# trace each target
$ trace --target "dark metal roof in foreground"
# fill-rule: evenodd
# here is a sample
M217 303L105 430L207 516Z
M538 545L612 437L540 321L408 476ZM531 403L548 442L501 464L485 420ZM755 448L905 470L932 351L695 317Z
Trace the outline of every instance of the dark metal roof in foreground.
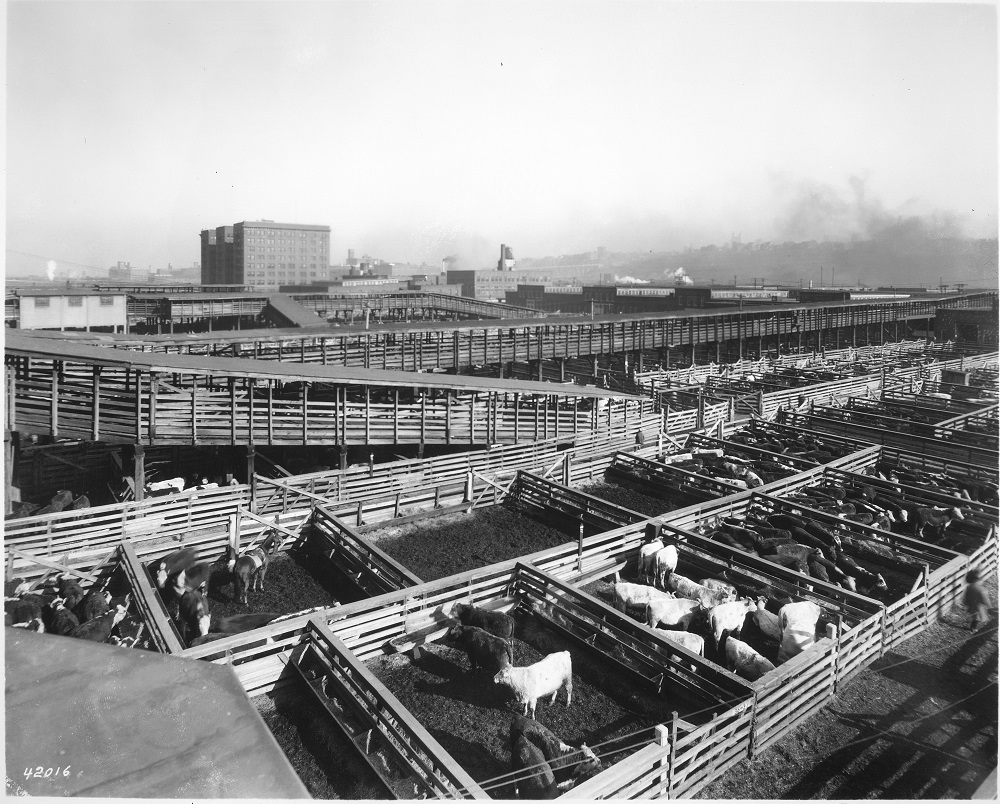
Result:
M49 797L82 796L90 798L309 798L308 792L243 689L231 667L7 627L5 634L6 767L8 796L20 794Z
M44 359L63 359L88 364L137 370L205 376L333 383L337 384L510 393L521 393L583 397L637 398L626 393L589 386L522 380L498 379L460 375L346 367L242 358L132 351L31 336L7 329L5 349L8 354Z

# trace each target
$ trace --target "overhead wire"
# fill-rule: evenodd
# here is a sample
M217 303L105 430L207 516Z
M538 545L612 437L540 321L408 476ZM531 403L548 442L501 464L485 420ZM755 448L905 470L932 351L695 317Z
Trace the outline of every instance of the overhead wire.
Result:
M861 744L885 736L901 738L925 748L932 749L981 768L986 767L972 762L966 758L951 754L926 743L910 739L908 735L886 730L877 730L875 734L867 735L842 744L832 751L820 756L820 760L828 758L848 747ZM995 683L989 683L960 699L927 714L915 718L906 722L910 724L918 723L929 718L937 716L971 699L990 688Z

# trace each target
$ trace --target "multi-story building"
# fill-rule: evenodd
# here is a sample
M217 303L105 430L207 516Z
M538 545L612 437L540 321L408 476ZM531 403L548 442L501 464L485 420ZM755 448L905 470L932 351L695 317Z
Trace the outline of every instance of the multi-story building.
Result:
M281 223L262 219L261 221L246 221L201 232L201 270L202 284L240 284L276 290L282 285L304 284L327 279L329 264L330 226Z

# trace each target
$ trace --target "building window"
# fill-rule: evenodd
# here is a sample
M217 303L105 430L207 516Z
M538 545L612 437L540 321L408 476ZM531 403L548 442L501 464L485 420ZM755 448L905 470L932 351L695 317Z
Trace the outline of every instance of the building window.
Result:
M50 299L46 297L35 297L34 302L34 308L48 308L50 305Z
M113 306L114 302L114 298L110 296L101 296L99 302L101 306Z
M68 297L68 307L83 307L83 298L78 296L74 297Z

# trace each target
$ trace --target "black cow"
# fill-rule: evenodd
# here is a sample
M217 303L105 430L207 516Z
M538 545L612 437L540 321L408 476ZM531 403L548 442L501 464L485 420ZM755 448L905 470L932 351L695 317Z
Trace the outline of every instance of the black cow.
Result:
M111 636L112 631L121 621L125 619L130 601L128 596L124 605L120 605L100 616L79 625L68 632L67 636L100 642L108 642Z
M475 677L481 669L487 671L490 679L505 667L513 665L513 652L510 643L475 626L456 625L449 629L448 640L455 643L468 655L472 673Z
M476 607L474 605L456 602L451 611L451 616L457 618L462 625L478 627L492 634L508 641L512 639L515 624L513 619L507 614Z
M553 772L542 751L523 734L517 738L512 746L512 768L515 779L515 790L518 797L530 800L554 799L559 795L560 791L556 783Z
M80 602L75 609L75 613L81 623L94 619L106 613L110 610L111 594L102 587L100 588L95 587L90 589Z
M197 560L197 551L193 548L183 548L147 564L147 569L155 582L158 589L162 589L166 586L168 578L193 565Z
M537 721L516 713L513 718L510 729L510 741L512 757L518 753L517 742L522 739L534 744L542 754L553 775L557 790L562 792L603 770L603 765L595 753L584 744L578 749L560 740L547 728Z
M79 620L76 615L65 607L64 602L62 598L56 598L49 603L48 632L59 635L67 635L75 628L80 625Z
M935 536L927 541L937 541L941 539L945 530L954 519L962 520L965 518L960 508L953 508L943 511L932 508L917 508L913 523L913 533L918 538L925 539L925 530L929 527Z
M78 581L68 575L64 575L60 576L59 585L59 595L65 602L65 606L71 610L75 610L85 596L84 592Z
M189 644L191 639L195 636L203 636L209 633L210 623L209 607L207 598L199 592L194 590L188 590L179 598L178 611L178 624L181 638L185 644Z

